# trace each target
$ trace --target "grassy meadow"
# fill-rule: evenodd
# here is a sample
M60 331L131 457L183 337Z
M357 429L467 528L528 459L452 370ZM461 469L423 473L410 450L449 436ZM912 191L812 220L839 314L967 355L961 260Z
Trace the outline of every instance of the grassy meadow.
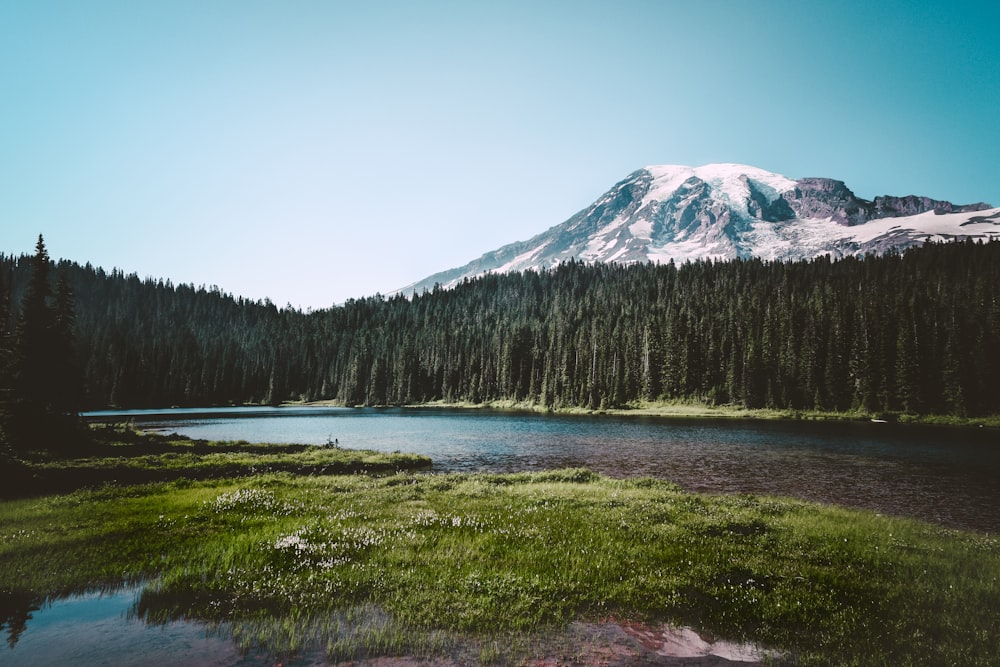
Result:
M808 665L1000 665L1000 541L994 536L954 531L912 521L782 499L745 496L706 496L686 493L670 483L647 479L613 480L582 469L520 474L421 474L394 471L415 463L407 457L391 465L392 455L314 448L283 453L253 452L242 445L227 453L203 444L200 456L260 458L241 475L96 487L0 502L0 620L12 625L25 608L54 595L140 581L144 589L136 613L153 623L184 618L227 624L239 643L285 655L317 648L334 661L377 655L437 656L463 651L483 663L519 663L532 657L545 637L549 647L571 622L612 620L654 627L661 622L685 625L716 637L752 642L772 650L775 662ZM323 455L351 458L386 457L384 468L364 474L331 474L304 461ZM121 448L161 445L169 451L138 454L143 466L198 467L175 450L184 445L155 438ZM287 469L271 458L296 461Z

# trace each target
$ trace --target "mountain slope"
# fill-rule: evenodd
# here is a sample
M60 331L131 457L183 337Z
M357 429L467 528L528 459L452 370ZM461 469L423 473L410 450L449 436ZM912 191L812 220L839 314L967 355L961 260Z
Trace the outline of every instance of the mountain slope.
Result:
M751 166L732 164L714 164L697 167L670 165L650 166L631 173L583 211L529 240L506 245L465 265L433 275L401 290L405 293L420 292L439 284L447 289L464 279L487 273L549 268L571 259L587 262L658 262L757 257L770 260L799 260L826 254L837 257L899 250L931 240L1000 237L1000 210L984 203L961 205L915 196L880 196L871 201L858 198L843 182L825 178L792 179Z

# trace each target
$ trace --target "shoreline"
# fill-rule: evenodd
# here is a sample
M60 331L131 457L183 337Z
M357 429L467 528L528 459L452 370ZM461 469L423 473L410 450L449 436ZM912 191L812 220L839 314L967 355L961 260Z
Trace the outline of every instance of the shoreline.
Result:
M720 419L758 421L794 421L872 423L889 425L900 424L985 429L1000 429L1000 415L973 418L944 415L921 415L901 413L834 412L811 410L750 409L728 405L712 406L706 404L645 402L631 406L614 408L546 407L533 402L495 401L480 403L437 401L399 405L349 406L338 400L320 400L316 401L288 401L281 403L282 407L353 407L470 410L568 415L701 419Z

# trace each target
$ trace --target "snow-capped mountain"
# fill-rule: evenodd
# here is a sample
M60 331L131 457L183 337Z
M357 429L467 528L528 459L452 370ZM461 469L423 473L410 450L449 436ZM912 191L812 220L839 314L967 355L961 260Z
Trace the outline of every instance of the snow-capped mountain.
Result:
M768 260L799 260L824 255L840 257L898 250L933 240L1000 238L1000 210L984 203L961 205L915 196L882 196L870 201L860 199L841 181L824 178L792 179L754 167L736 164L712 164L699 167L670 165L650 166L633 172L589 206L566 221L526 241L512 243L462 266L433 275L400 291L406 294L431 288L436 284L449 288L465 278L487 273L549 268L572 258L587 262L658 262L759 257Z

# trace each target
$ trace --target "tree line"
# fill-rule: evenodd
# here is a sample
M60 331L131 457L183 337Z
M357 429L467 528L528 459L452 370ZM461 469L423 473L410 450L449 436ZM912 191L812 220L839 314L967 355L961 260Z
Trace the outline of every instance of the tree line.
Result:
M780 409L926 413L972 416L1000 413L1000 242L969 242L924 245L901 254L792 262L769 262L756 259L657 265L584 264L572 261L548 271L484 276L412 296L368 297L310 313L235 297L215 288L180 285L62 261L57 268L75 299L73 363L81 378L80 406L152 407L332 399L348 405L396 405L441 400L455 402L519 401L549 407L613 408L643 401L677 400ZM32 277L29 258L0 257L10 304L27 303ZM24 316L7 309L8 326Z

